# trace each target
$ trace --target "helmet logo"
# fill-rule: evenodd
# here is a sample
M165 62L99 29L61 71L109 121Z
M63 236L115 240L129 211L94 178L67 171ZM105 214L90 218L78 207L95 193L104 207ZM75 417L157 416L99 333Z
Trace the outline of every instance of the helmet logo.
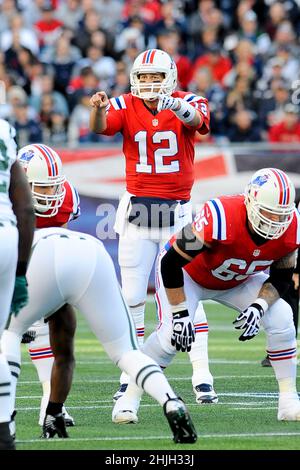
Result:
M34 156L34 152L31 150L29 150L25 152L21 155L20 160L23 162L25 162L29 163L30 161Z
M261 186L267 182L269 178L269 175L265 175L267 174L263 175L260 175L255 178L252 182L252 184L257 184L255 185Z

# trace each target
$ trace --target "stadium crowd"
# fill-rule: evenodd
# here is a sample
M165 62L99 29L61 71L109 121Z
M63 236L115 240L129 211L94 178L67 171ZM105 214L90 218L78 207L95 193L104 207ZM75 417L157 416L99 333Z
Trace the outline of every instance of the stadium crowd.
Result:
M0 79L6 87L6 103L0 107L0 117L9 120L17 130L20 146L39 141L53 145L121 141L121 135L110 137L97 135L89 131L89 99L96 90L105 89L110 97L130 91L129 72L137 55L146 48L160 48L169 53L175 60L178 70L178 89L189 90L208 99L211 112L211 134L198 138L210 142L226 141L237 142L300 142L300 115L298 105L300 98L299 56L300 58L300 1L244 0L167 0L1 0L0 5Z

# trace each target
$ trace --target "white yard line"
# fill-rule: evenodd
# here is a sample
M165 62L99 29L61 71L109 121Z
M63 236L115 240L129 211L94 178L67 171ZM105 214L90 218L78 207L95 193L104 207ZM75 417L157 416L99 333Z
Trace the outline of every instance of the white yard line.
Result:
M241 439L265 437L279 437L296 436L300 436L300 431L298 432L283 432L249 433L219 434L199 434L199 439L210 439L239 438ZM66 441L69 442L108 441L130 441L137 440L135 441L146 440L159 440L170 439L170 435L154 436L147 436L126 436L104 437L73 438L70 438ZM41 439L25 439L23 440L16 440L16 443L44 443L49 442L50 444L56 442L66 442L58 439L51 440L53 439L45 440L41 441Z

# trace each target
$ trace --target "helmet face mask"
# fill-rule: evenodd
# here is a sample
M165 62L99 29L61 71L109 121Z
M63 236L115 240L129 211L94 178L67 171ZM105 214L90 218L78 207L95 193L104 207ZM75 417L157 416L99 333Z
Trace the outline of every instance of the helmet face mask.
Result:
M141 99L151 101L156 100L159 93L170 95L173 93L177 85L177 69L175 63L167 53L161 50L155 49L151 49L141 53L135 60L130 74L131 94ZM154 74L154 82L141 82L139 76L143 74ZM155 76L157 74L163 74L163 79L160 83Z
M295 206L295 190L293 185L289 178L283 171L272 168L268 168L257 171L253 176L245 191L245 202L248 219L254 231L263 238L268 239L279 239L288 228L293 218Z
M39 217L52 217L56 215L64 200L66 191L64 184L66 180L65 175L62 174L62 164L59 156L53 149L43 144L33 144L23 147L18 154L18 158L25 171L32 190L34 209L35 207L35 214Z

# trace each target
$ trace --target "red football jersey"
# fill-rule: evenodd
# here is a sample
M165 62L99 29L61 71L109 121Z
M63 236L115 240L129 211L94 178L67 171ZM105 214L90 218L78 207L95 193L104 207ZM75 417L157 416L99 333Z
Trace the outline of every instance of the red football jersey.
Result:
M164 110L154 115L145 105L142 100L129 93L115 98L111 98L107 113L107 128L101 133L107 135L113 135L120 131L123 135L123 150L126 160L126 179L127 191L135 196L190 200L190 193L194 180L194 140L196 131L205 134L209 132L209 112L207 100L192 93L176 91L172 96L184 99L197 109L203 117L203 123L199 129L187 125L178 119L172 111Z
M65 197L62 206L58 209L58 213L52 217L36 217L36 228L58 227L62 226L70 221L75 219L80 216L80 201L79 196L77 191L67 180L64 184L66 191Z
M211 248L204 251L198 255L188 264L184 268L195 282L208 289L217 290L223 290L232 288L245 281L249 276L266 269L275 261L294 251L300 245L300 216L295 208L293 219L288 229L279 239L269 240L258 246L252 239L246 226L247 216L243 194L235 196L225 196L207 201L202 210L195 218L193 224L194 229Z

